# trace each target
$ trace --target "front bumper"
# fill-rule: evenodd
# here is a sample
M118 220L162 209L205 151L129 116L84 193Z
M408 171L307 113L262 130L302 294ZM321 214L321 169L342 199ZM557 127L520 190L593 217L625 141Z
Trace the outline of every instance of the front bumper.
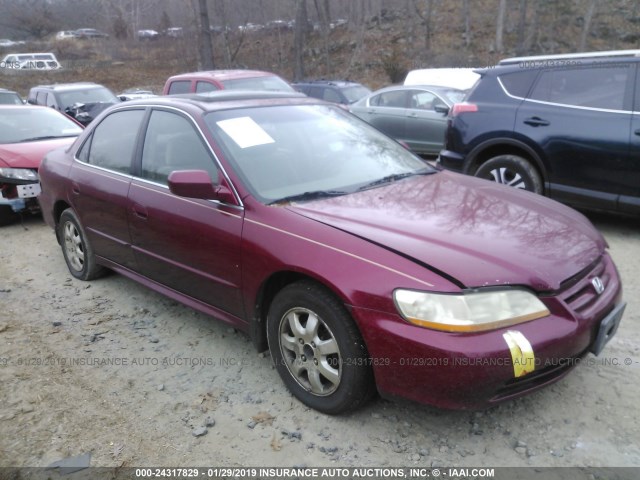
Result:
M473 409L486 408L500 402L527 394L561 379L593 349L603 347L597 343L602 321L614 317L616 327L623 313L622 289L618 274L609 256L605 254L598 264L577 281L572 282L561 291L542 299L552 313L544 318L498 330L468 334L449 333L426 329L409 324L396 315L365 309L353 308L352 312L362 332L369 351L378 389L383 396L398 396L444 408L461 409ZM532 355L527 357L524 374L520 363L523 357L515 356L504 336L507 331L520 332L530 346ZM606 280L606 288L601 294L593 296L586 290L595 275ZM609 333L608 340L616 330L607 325L604 334Z
M2 184L2 188L0 196L0 206L9 206L13 212L18 213L27 210L33 213L39 212L40 208L36 197L41 193L40 185L37 181L32 183L28 183L12 184L8 183Z

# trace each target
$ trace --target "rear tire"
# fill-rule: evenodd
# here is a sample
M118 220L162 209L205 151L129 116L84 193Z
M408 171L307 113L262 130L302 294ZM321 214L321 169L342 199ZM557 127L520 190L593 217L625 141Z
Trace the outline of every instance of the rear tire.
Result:
M95 279L103 275L106 271L105 267L98 265L95 260L94 252L82 227L79 220L73 210L69 208L64 211L61 216L58 225L58 234L66 263L70 272L75 278L86 281Z
M275 297L270 307L267 320L267 333L270 352L277 370L288 389L304 404L321 412L329 414L340 414L356 409L370 399L374 391L373 376L366 347L358 330L343 304L327 289L311 281L300 281L283 288Z
M481 165L475 172L475 176L516 188L524 189L539 194L543 194L543 185L540 175L536 169L529 161L522 157L515 155L500 155L490 159Z

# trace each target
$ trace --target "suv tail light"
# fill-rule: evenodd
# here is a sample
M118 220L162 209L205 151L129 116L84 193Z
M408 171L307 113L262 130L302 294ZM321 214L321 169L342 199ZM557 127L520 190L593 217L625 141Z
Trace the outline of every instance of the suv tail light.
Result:
M478 105L464 102L462 103L455 103L451 111L451 116L454 117L461 113L470 113L478 111Z

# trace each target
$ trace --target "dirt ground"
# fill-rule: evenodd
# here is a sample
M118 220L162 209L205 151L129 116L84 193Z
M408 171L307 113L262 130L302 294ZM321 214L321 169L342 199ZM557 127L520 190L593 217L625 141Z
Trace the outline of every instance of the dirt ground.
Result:
M90 452L92 466L621 466L640 466L638 406L640 383L640 221L594 214L589 216L606 237L623 278L628 309L617 334L599 358L590 356L563 380L542 391L483 412L445 411L421 405L377 399L352 415L328 417L303 406L288 393L266 355L257 354L247 336L115 274L88 284L71 278L53 233L38 217L1 229L0 275L0 466L44 466L61 459Z

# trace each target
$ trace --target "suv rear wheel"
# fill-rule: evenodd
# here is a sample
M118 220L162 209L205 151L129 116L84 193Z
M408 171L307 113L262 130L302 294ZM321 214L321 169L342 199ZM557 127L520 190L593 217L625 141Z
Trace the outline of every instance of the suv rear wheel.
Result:
M527 190L539 194L543 194L543 187L541 177L533 165L525 159L516 155L500 155L490 159L481 165L475 172L475 176L513 187Z

